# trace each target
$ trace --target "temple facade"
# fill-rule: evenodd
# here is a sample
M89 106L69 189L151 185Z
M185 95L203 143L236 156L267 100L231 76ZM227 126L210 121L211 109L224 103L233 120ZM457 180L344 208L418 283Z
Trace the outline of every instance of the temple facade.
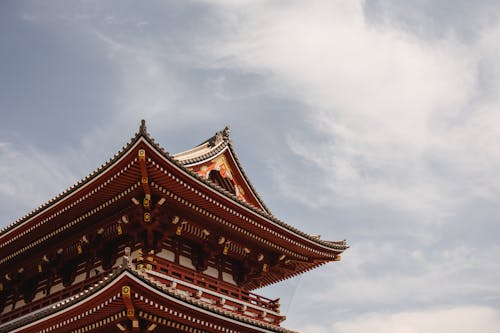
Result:
M0 231L0 332L164 332L225 333L293 332L280 326L285 318L280 312L280 302L254 293L255 289L282 281L332 261L338 261L342 252L348 248L346 241L326 241L298 230L273 216L253 187L235 153L227 128L193 149L171 156L151 138L143 121L138 132L128 144L104 165L56 197Z

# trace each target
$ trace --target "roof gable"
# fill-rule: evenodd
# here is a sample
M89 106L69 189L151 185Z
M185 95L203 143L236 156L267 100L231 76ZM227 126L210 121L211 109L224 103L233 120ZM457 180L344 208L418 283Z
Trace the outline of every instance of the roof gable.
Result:
M270 211L254 188L238 158L229 135L230 132L228 126L226 128L218 132L213 136L192 149L173 155L173 158L188 169L194 172L205 180L209 180L223 188L234 195L241 201L245 202L266 213L270 214Z

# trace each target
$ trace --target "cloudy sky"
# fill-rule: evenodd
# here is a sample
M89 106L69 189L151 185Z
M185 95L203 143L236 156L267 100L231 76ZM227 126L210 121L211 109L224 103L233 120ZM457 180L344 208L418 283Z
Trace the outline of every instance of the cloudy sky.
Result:
M368 0L324 1L90 1L1 1L0 6L0 177L0 225L6 226L88 174L118 151L137 131L141 117L147 119L149 132L171 153L190 148L229 124L234 144L252 182L275 215L286 222L328 240L347 239L351 246L340 263L328 265L283 284L257 291L269 297L282 297L282 309L288 318L284 326L307 333L500 332L500 145L500 4L496 1Z

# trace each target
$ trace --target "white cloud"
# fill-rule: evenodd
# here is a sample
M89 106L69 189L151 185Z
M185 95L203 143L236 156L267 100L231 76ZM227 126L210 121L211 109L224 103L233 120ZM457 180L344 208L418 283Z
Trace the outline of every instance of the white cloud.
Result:
M265 3L240 8L230 5L223 7L228 30L221 42L205 47L218 61L217 65L263 73L270 77L269 87L274 94L298 100L308 105L308 123L326 138L320 143L296 132L289 135L289 147L302 159L310 162L323 175L313 195L299 187L285 170L279 170L287 194L299 195L297 199L311 205L349 204L360 200L418 214L423 221L442 221L454 213L457 206L473 197L498 198L500 191L498 172L500 155L491 143L500 139L498 130L500 102L495 98L500 82L494 73L498 72L500 51L494 41L500 26L497 21L478 32L480 39L466 43L451 33L442 39L424 40L386 20L382 23L368 23L364 15L363 1L312 1L283 6ZM480 73L480 67L487 64L487 73Z
M295 298L300 301L292 303L287 314L290 318L286 323L289 327L298 328L307 319L325 329L330 321L342 320L366 311L376 311L380 309L390 312L417 307L434 307L439 305L460 304L495 304L499 300L500 289L498 285L499 273L498 267L492 264L500 254L500 247L492 245L480 249L470 246L448 246L444 249L437 250L430 248L399 246L393 242L378 243L374 242L356 243L344 256L340 263L323 267L305 276L305 280L295 292Z
M491 333L500 331L500 311L491 308L475 306L468 306L444 309L439 309L421 310L388 314L386 313L374 313L363 315L353 319L338 322L333 324L328 332L341 333L356 333L360 332L385 333L437 333L448 332L461 333L484 332ZM321 333L328 331L312 326L307 326L302 330L306 333Z
M137 36L122 37L123 41L118 40L99 31L95 31L96 37L104 43L103 47L108 56L117 66L121 91L116 98L116 107L124 118L128 119L141 117L149 119L153 119L162 113L173 113L172 108L175 103L175 99L183 91L178 82L174 79L174 75L168 67L162 64L161 55L153 49L149 48L141 49L136 40Z
M67 163L61 162L60 156L52 155L41 151L34 148L7 142L2 142L0 145L0 173L4 181L0 183L0 198L4 203L8 201L9 205L4 205L2 212L2 225L7 225L36 207L34 205L39 205L44 203L66 188L75 179L71 169L67 167Z
M161 31L150 31L146 34L136 31L127 35L115 35L113 31L103 31L94 30L95 35L103 44L103 51L116 66L119 90L115 97L115 109L119 120L127 124L133 119L137 121L142 118L147 119L148 123L158 131L171 131L181 126L193 126L193 119L205 119L214 116L210 106L204 103L201 96L193 99L192 95L201 90L193 85L189 80L190 71L197 66L189 53L182 51L178 45L171 45Z

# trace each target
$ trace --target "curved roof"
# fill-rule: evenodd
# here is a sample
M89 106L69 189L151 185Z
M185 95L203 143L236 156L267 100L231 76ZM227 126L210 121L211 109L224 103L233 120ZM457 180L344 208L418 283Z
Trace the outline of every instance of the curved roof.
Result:
M55 304L52 304L11 321L0 325L0 333L7 332L29 332L39 324L50 325L49 319L63 316L68 320L65 313L71 310L74 315L80 317L78 310L79 306L88 313L93 313L95 308L90 310L85 309L90 305L100 308L99 300L100 294L106 293L116 295L116 289L120 290L125 281L131 282L138 286L145 288L163 297L162 301L191 309L198 313L210 314L211 318L216 318L231 325L236 324L243 328L250 328L252 332L273 333L294 333L293 331L271 324L247 317L234 311L230 311L222 307L204 302L194 297L178 291L175 287L169 287L151 278L128 263L120 266L106 277L77 295L72 295ZM122 311L114 306L109 305L110 311ZM119 300L115 295L113 300ZM112 303L106 299L107 304ZM83 321L83 315L80 320Z
M240 161L234 149L230 135L229 127L226 126L222 131L218 131L215 135L193 148L173 155L172 157L185 166L189 168L192 166L208 161L212 159L225 151L229 151L234 163L248 188L250 189L251 193L256 200L259 206L255 208L259 208L270 215L271 213L269 209L256 191Z
M257 215L280 228L288 231L300 238L324 248L328 248L337 252L341 252L348 248L346 241L325 241L301 231L280 220L271 214L255 191L254 193L263 207L257 207L247 202L241 200L233 194L212 182L201 177L196 173L189 169L190 165L209 159L227 148L234 156L239 169L249 185L253 189L237 158L229 138L229 129L225 129L196 147L192 149L172 156L156 143L147 131L144 119L139 130L131 140L117 153L109 160L83 179L53 198L0 231L0 249L11 234L15 234L19 227L37 223L40 216L47 213L62 201L69 199L75 194L89 186L104 173L125 157L132 148L142 141L154 148L156 152L185 174L209 188L223 197Z

